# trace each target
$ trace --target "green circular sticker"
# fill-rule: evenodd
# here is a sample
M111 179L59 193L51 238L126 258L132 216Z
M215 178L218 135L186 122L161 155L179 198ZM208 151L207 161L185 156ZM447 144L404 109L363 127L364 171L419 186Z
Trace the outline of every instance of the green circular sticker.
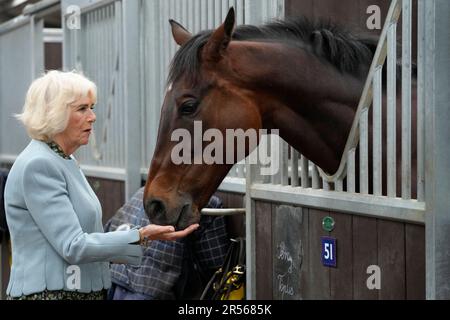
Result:
M322 226L325 231L331 232L334 228L335 222L333 218L329 216L325 216L327 217L324 217L322 222Z

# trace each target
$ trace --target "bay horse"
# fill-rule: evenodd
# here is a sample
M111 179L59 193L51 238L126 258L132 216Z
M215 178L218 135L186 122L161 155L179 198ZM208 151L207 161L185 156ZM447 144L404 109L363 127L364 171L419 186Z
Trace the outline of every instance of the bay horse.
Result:
M170 138L173 131L182 127L194 136L194 122L201 121L203 130L216 129L225 134L226 129L279 129L279 135L292 146L327 173L333 174L338 168L377 44L373 39L356 37L331 24L312 23L304 19L288 21L276 21L260 27L246 25L235 27L235 12L231 7L222 25L215 29L193 35L178 23L170 19L173 38L180 47L172 62L162 109L156 145L144 191L144 207L152 223L175 226L179 230L199 221L200 212L234 164L182 163L176 165L170 155L177 143ZM244 158L253 150L247 143ZM191 156L199 156L192 147ZM242 160L236 157L232 163Z

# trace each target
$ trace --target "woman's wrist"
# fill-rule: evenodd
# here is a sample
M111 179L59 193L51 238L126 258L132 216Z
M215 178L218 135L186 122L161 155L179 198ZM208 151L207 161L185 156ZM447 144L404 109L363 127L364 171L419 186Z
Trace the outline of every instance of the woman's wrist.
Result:
M140 245L147 246L149 241L147 237L145 236L144 235L143 228L141 228L138 230L139 234L139 239L140 237L139 243Z

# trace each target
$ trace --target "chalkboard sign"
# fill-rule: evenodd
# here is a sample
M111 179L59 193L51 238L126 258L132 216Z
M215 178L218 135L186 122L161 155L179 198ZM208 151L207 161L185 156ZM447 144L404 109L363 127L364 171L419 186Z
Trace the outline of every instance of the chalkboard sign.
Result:
M303 249L300 234L302 229L303 217L303 213L302 208L298 208L287 206L279 206L277 208L273 223L273 273L273 298L277 300L296 300L300 299L300 271L303 260Z

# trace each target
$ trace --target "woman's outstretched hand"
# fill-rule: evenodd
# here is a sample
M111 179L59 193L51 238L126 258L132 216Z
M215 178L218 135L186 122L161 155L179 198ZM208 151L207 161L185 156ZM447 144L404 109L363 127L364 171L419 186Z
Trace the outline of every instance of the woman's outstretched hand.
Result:
M199 227L199 224L195 224L191 225L184 230L176 231L173 226L163 226L152 224L146 226L139 229L141 240L145 239L152 240L168 240L172 241L186 236L191 233Z

